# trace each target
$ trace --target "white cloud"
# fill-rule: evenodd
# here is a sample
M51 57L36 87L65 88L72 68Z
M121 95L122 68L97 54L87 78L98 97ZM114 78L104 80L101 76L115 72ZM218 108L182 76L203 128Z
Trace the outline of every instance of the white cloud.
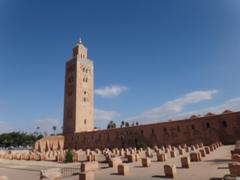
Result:
M133 117L127 118L126 121L137 121L141 123L149 123L158 122L161 120L166 120L166 119L182 112L184 107L185 107L190 104L199 103L199 102L212 99L213 97L217 92L217 90L208 90L206 91L195 91L187 94L182 97L169 101L158 107L151 109Z
M94 112L94 120L97 127L101 127L106 128L102 126L104 125L105 127L107 123L115 118L120 114L114 111L108 111L97 109L95 109Z
M240 97L236 97L226 101L223 103L219 105L205 108L203 109L198 110L189 112L183 112L179 114L176 114L175 117L182 118L187 118L192 115L194 114L197 115L204 115L208 113L209 112L217 114L221 113L226 110L237 111L239 111L240 109Z
M49 134L53 133L53 126L56 126L57 128L56 133L61 132L62 132L62 123L59 119L55 118L44 118L42 119L38 119L33 121L33 130L31 131L36 131L37 129L35 128L40 127L39 131L42 132L47 132Z
M110 97L114 97L120 95L120 94L128 89L126 86L114 85L110 86L108 86L101 88L95 89L95 94L101 96L101 97L105 97L109 98Z

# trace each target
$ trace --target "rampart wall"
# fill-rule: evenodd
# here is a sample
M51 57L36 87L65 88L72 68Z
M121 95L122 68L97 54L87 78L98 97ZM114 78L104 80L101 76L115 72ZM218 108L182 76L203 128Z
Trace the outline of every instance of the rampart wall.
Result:
M216 115L209 113L208 115L201 117L193 116L189 119L158 123L154 124L142 125L131 127L111 129L101 130L88 132L84 132L72 134L65 134L64 147L67 148L81 149L92 148L111 148L115 147L122 148L136 146L136 144L143 143L148 146L161 145L176 144L180 144L184 143L189 144L199 143L210 144L215 142L220 141L224 144L231 144L235 143L237 139L240 139L240 112L225 111L224 113Z

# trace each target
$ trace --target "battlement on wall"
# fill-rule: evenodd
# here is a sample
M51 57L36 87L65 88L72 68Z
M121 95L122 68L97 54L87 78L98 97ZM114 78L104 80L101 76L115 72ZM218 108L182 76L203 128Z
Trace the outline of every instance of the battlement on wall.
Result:
M240 138L240 112L225 111L221 114L217 114L209 113L204 116L192 116L188 119L178 120L167 122L162 122L151 124L141 125L130 127L109 129L86 132L77 133L73 134L65 134L65 147L77 148L93 148L116 147L126 147L135 146L139 143L144 143L149 146L159 145L176 144L186 143L187 144L202 142L206 144L209 144L213 142L221 141L226 144L234 143L237 138Z

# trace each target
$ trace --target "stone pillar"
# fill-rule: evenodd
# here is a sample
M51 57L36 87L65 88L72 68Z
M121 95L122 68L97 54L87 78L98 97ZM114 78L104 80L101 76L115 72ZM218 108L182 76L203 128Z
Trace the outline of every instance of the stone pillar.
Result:
M201 157L206 157L206 154L204 149L200 149L199 151L201 155Z
M240 163L236 162L232 163L229 163L229 168L230 174L236 176L240 176Z
M79 176L79 180L95 180L95 176L94 172L86 172L84 173L80 173Z
M167 178L174 178L176 175L176 166L175 165L169 166L171 165L164 165L164 170L166 179Z
M181 160L182 169L183 168L190 168L190 159L187 155L186 157L182 157Z
M204 149L205 149L206 154L210 154L210 149L207 145Z
M183 155L183 153L184 153L182 148L180 148L178 149L179 155Z
M109 167L116 167L120 164L122 164L122 160L119 158L113 158L111 159L110 159L109 163Z
M129 168L129 166L125 164L119 164L118 167L118 174L124 175L128 175L130 171Z
M157 161L166 161L166 154L162 153L161 154L157 154Z
M151 160L148 158L142 158L142 166L145 167L149 167L151 164Z
M81 167L81 172L96 171L99 167L98 162L94 161L90 162L88 162L82 163L80 167Z
M136 161L136 157L135 154L130 154L132 155L127 155L128 162L135 162Z
M201 156L199 152L194 152L190 153L190 159L192 162L197 161L201 161Z
M172 158L176 157L176 152L174 151L170 151L170 155Z

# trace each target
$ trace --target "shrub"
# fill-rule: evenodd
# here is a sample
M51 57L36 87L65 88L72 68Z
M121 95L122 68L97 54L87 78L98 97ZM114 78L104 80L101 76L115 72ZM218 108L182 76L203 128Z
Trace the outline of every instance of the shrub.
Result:
M64 162L67 163L73 162L73 154L72 150L68 149L65 155L65 158Z
M146 149L146 144L143 142L137 142L136 145L137 150L138 149L143 148L141 149Z

